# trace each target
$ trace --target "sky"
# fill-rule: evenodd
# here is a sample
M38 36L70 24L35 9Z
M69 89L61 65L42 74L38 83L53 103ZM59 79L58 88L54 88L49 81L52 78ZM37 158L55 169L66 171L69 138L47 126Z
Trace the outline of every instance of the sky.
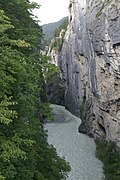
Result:
M68 11L69 1L71 0L32 0L30 1L36 2L41 5L41 6L39 10L34 10L33 13L38 16L38 19L42 22L38 23L41 25L53 22L57 22L58 21L64 17L68 16Z

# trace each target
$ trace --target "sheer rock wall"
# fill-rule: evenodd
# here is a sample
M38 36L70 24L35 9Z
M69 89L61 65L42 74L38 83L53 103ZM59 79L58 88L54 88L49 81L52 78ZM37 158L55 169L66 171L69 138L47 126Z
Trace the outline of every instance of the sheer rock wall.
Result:
M65 106L73 113L78 116L80 116L83 121L82 125L79 127L79 131L84 133L93 134L95 137L104 136L108 139L113 140L120 146L120 0L71 0L69 7L69 25L66 33L64 42L58 59L60 70L61 68L62 79L66 85L65 88Z

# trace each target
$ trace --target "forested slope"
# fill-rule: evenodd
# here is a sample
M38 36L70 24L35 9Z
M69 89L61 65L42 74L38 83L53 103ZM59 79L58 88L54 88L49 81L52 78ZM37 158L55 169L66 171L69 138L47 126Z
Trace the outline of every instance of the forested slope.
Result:
M68 18L66 17L65 17L60 20L61 21L51 23L45 24L41 27L43 27L43 33L44 31L46 41L49 43L52 38L54 37L54 32L55 34L56 28L57 28L64 23L64 21Z
M42 37L42 31L37 22L33 18L32 9L39 7L36 3L31 3L27 0L0 0L0 180L32 180L59 179L57 180L64 178L69 170L69 165L65 161L65 160L57 156L55 149L47 143L47 136L42 126L42 117L48 116L51 117L51 111L45 95L43 72L44 66L47 66L47 58L41 55L40 53Z

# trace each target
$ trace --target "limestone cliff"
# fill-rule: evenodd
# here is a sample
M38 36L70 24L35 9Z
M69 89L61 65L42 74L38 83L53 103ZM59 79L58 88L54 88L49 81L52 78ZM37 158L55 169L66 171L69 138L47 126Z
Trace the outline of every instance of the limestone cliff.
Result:
M78 116L80 116L83 121L82 125L80 126L79 131L92 134L96 137L97 136L104 136L108 139L113 140L120 146L120 0L71 0L69 7L69 25L66 33L64 42L58 60L62 75L63 80L66 85L65 90L65 104L68 109L73 113Z

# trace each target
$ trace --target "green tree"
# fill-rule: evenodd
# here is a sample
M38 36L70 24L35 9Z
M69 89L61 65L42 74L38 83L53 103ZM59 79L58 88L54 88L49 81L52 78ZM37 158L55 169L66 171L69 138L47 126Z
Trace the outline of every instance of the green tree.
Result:
M42 115L51 117L50 109L46 100L44 85L45 85L43 73L43 64L42 59L44 59L40 53L42 35L42 31L37 23L33 18L31 9L39 6L35 3L31 3L27 0L3 0L5 1L0 0L0 179L15 180L33 180L57 179L61 179L66 177L67 173L70 169L70 166L63 159L58 156L55 149L47 143L47 135L43 128L42 121Z
M107 180L119 180L120 178L120 148L116 146L115 142L109 141L103 139L101 140L96 140L97 147L96 150L96 154L99 159L102 160L102 161L104 165L103 170L104 168L105 178Z

